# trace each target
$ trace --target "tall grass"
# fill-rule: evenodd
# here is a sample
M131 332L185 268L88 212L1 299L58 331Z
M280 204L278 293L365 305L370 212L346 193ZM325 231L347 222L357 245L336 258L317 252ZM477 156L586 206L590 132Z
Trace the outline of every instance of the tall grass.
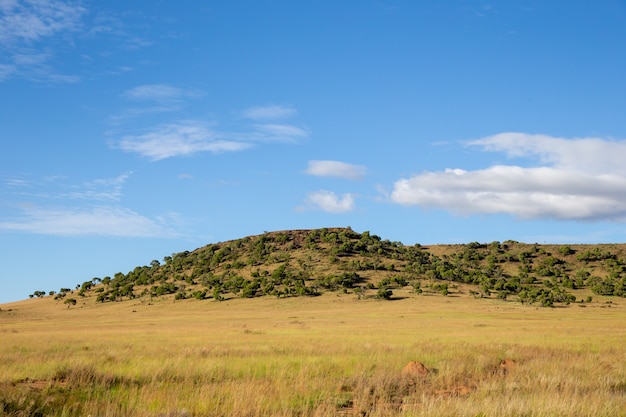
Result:
M626 416L626 353L622 348L626 335L624 307L615 303L609 308L600 300L584 308L535 309L505 302L407 294L403 299L388 302L366 300L356 301L354 296L330 294L318 298L231 300L226 302L168 301L153 304L131 301L98 306L87 303L69 309L47 298L14 304L0 313L0 414L12 416L318 416L346 415L391 416ZM421 361L431 372L422 378L403 375L401 370L410 360ZM498 363L507 357L516 364L502 372Z

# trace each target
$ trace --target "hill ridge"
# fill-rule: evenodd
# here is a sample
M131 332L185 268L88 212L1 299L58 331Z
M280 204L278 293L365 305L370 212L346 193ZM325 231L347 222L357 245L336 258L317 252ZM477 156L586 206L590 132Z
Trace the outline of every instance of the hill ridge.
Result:
M529 244L513 241L422 246L389 241L367 231L359 233L347 227L279 230L206 245L190 251L179 252L163 258L163 262L153 260L150 265L138 266L127 273L118 272L113 277L95 278L76 285L75 289L62 288L57 292L35 291L30 297L52 296L70 306L80 302L104 303L137 298L150 301L160 297L222 301L235 297L250 298L262 296L288 297L313 296L330 291L352 293L358 298L392 299L402 292L412 292L417 294L462 295L480 298L494 298L544 306L564 305L577 301L577 297L584 297L579 302L590 301L593 296L626 296L626 246L617 244L595 245L549 245Z

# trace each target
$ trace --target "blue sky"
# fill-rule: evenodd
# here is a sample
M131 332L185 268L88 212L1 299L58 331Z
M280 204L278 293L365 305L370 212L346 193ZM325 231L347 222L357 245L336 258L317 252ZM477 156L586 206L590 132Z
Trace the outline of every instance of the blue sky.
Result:
M132 1L0 0L0 245L0 303L24 298L36 290L48 291L128 270L179 251L274 230L346 226L407 244L487 242L510 239L533 243L626 242L626 2L622 0L493 2L468 0L423 2L403 0Z

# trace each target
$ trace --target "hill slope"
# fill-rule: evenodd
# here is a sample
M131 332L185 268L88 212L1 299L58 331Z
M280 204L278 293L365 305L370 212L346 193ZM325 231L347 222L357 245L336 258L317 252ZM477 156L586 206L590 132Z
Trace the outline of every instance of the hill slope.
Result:
M330 291L353 293L358 297L374 297L385 299L397 297L399 290L446 295L454 294L488 298L507 299L544 306L573 303L580 296L590 299L592 293L605 296L626 296L626 247L622 245L574 245L568 246L527 244L511 241L482 244L475 242L461 245L409 246L383 239L369 232L358 233L348 228L325 228L321 229L271 232L230 241L212 244L193 250L166 256L162 262L155 260L148 266L139 266L126 274L119 272L112 277L96 278L77 285L75 290L64 288L48 293L69 306L81 302L108 302L139 298L150 301L164 297L224 300L235 297L273 296L277 297L314 296ZM37 290L31 297L41 297L47 294Z

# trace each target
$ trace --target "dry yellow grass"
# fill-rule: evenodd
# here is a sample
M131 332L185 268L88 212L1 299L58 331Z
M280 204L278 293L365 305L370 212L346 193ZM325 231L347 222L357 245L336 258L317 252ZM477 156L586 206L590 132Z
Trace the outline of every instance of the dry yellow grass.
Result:
M347 415L396 416L626 416L625 305L619 300L609 304L599 298L588 306L547 309L494 300L407 294L394 301L357 300L354 295L325 294L321 297L234 299L225 302L163 299L152 303L136 300L96 305L90 300L69 309L49 297L1 306L0 319L0 410L6 415L107 416L318 416ZM400 374L403 367L414 359L433 371L424 377L412 378ZM498 363L507 357L515 363L503 371Z

